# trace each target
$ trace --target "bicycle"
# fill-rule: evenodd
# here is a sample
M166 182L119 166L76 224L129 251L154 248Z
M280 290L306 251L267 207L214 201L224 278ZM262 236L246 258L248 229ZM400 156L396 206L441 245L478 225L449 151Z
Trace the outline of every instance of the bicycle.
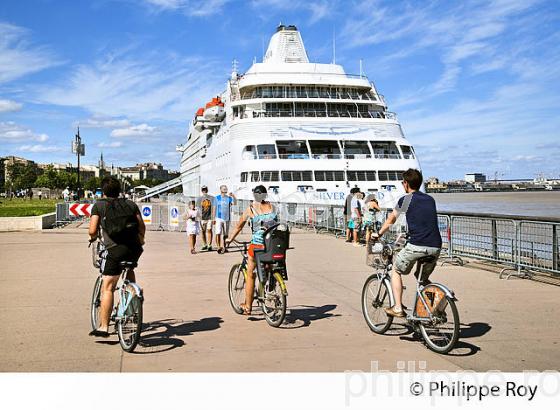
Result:
M119 280L119 284L115 288L116 302L114 305L110 318L110 324L113 323L118 336L121 347L125 352L132 352L136 347L140 339L142 326L143 310L143 302L144 300L142 290L139 285L127 279L129 273L137 266L136 262L124 261L120 263L122 269ZM101 255L105 250L102 242L97 240L89 243L91 247L93 243L92 255L94 267L100 270L99 274L94 285L91 303L91 323L93 331L99 327L99 314L101 303L101 289L103 278L101 271Z
M432 350L438 353L445 354L453 349L459 338L460 327L459 316L456 304L457 300L453 292L444 285L439 283L423 283L423 270L425 264L434 262L437 257L431 255L419 258L415 274L416 280L416 293L414 303L414 309L406 309L406 322L411 325L415 333L420 333L427 346ZM393 257L404 244L400 245L398 239L393 243L386 242L380 238L376 244L368 246L368 253L367 257L368 265L376 269L375 273L369 276L365 281L362 292L362 311L367 324L372 331L378 334L384 334L391 326L394 318L386 313L384 309L393 306L395 302L390 279L390 275L393 265Z
M286 227L281 228L287 233L277 240L269 235L282 226L278 224L264 231L265 249L254 251L257 271L258 284L255 288L254 298L262 310L268 324L273 327L278 327L283 323L286 313L288 291L285 283L288 279L285 261L285 251L289 249L288 244L289 232ZM230 302L234 311L239 314L244 313L241 304L245 297L245 285L247 280L248 246L249 242L232 241L241 247L242 261L233 265L230 271L228 283L228 290Z

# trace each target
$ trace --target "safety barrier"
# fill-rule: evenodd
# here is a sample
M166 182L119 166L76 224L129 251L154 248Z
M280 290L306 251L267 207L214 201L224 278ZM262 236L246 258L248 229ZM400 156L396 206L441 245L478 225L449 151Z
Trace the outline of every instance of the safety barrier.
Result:
M494 262L505 266L499 277L516 275L522 277L531 277L532 271L545 272L555 275L560 275L560 218L519 217L506 215L448 212L438 212L438 224L443 243L441 258L443 263L463 264L462 257ZM340 237L345 235L347 221L342 205L295 203L275 203L280 220L291 226L313 231L317 233L330 233ZM148 230L158 230L184 232L186 228L186 215L189 202L196 199L180 194L161 195L157 201L138 203ZM70 214L69 208L73 203L58 203L56 210L57 224L81 219ZM232 208L232 225L237 221L242 213L251 203L247 200L239 200ZM394 225L388 234L394 238L398 233L406 230L406 222L404 216L402 221ZM380 223L384 222L391 210L384 210L376 215Z

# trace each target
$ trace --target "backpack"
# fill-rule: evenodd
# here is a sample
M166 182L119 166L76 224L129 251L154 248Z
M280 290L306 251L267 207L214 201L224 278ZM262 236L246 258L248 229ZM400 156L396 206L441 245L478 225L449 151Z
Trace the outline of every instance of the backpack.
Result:
M138 232L139 234L138 222L136 218L136 210L134 206L130 204L124 199L108 199L104 215L101 221L101 225L103 229L107 234L115 243L129 245L138 243Z

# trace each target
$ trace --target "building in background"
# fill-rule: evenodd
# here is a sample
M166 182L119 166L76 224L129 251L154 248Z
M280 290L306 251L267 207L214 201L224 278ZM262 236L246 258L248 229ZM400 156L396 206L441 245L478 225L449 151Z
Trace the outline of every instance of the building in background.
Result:
M6 192L7 188L7 184L9 184L10 180L9 170L12 165L16 164L27 165L31 164L37 166L34 161L26 159L21 157L11 156L4 157L0 157L0 192Z
M486 182L486 175L485 175L481 173L468 173L466 174L465 175L465 181L471 183L482 183Z

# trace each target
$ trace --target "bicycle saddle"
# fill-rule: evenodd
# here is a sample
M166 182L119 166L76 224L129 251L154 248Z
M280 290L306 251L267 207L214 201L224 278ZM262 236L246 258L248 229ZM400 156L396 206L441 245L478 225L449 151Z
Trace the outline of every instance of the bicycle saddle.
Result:
M432 263L438 258L434 255L428 255L423 257L422 257L417 260L418 263L420 264L431 263Z
M126 268L133 268L138 266L139 265L135 262L127 261L121 261L120 264L121 267Z

